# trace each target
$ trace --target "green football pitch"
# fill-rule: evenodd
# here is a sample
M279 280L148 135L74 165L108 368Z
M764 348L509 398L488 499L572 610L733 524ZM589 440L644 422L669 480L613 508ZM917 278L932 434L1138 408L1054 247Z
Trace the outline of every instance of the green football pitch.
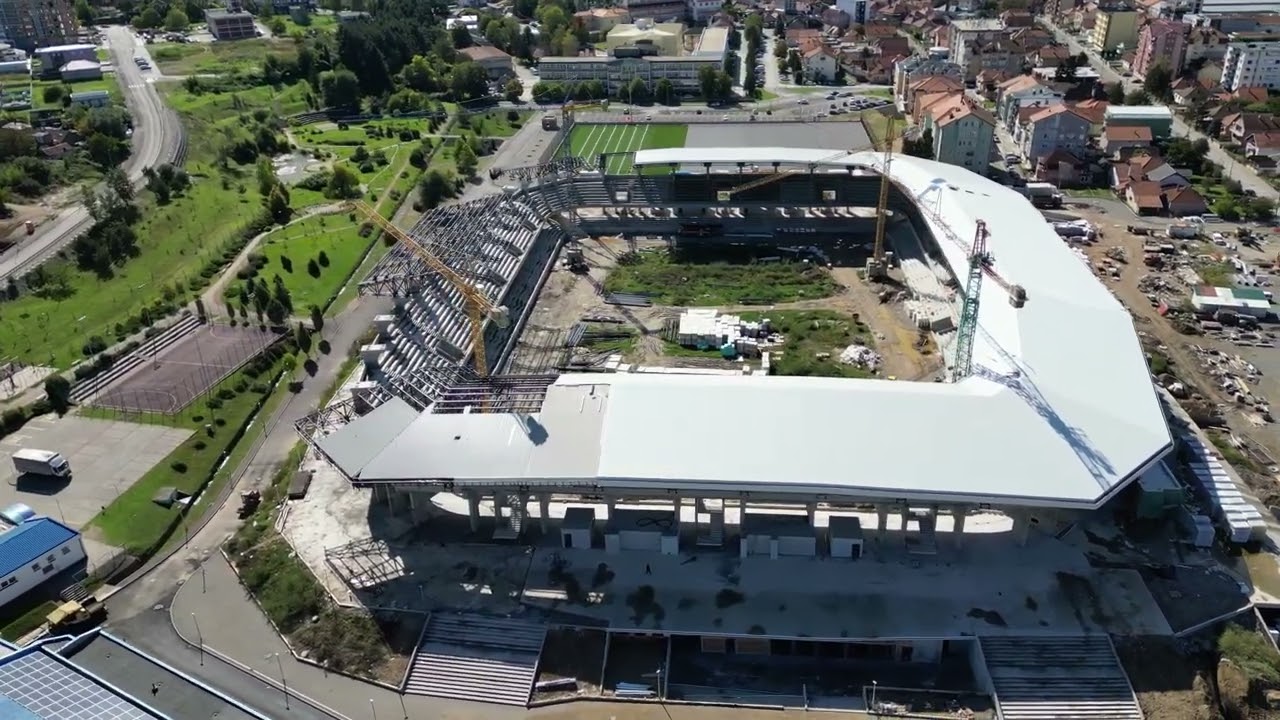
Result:
M624 174L632 172L632 153L638 150L683 147L689 128L685 125L641 122L626 124L578 124L572 130L569 138L568 151L570 155L593 161L601 154L608 154L606 172L613 174Z

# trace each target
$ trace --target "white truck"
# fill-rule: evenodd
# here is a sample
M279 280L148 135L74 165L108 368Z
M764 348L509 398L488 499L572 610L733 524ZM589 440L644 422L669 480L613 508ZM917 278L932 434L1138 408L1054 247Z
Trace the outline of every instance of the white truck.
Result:
M68 461L59 453L52 451L33 449L21 449L13 454L13 465L20 476L26 474L62 478L71 478L71 468Z

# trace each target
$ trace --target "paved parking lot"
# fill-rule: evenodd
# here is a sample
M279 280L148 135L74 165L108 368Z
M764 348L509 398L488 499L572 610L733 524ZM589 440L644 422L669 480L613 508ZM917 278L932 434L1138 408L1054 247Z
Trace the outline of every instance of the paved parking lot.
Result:
M189 429L67 416L46 415L32 420L19 431L0 440L0 508L23 502L40 514L64 521L72 527L81 528L122 492L163 459L192 433ZM33 448L60 452L70 461L73 476L70 482L30 476L18 478L11 461L12 454L20 448ZM111 548L86 541L90 566L112 552Z

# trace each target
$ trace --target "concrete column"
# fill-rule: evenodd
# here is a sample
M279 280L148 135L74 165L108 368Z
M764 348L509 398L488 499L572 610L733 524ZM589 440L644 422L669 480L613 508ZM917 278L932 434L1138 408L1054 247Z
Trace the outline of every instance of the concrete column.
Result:
M957 507L952 510L954 525L953 531L955 544L958 548L963 545L964 535L964 527L968 509L965 507Z
M878 520L877 531L877 535L882 538L885 534L887 529L887 522L889 514L889 510L888 506L882 505L876 505L876 511Z
M903 505L899 511L901 518L901 530L905 533L908 527L908 522L911 516L911 512L909 506Z
M541 529L544 534L550 532L550 524L549 520L550 512L549 506L550 494L539 494L539 507L540 525Z
M480 497L478 493L474 491L468 491L466 495L468 506L470 529L473 533L479 531L480 515Z
M811 527L816 526L816 522L817 502L810 502L806 504L806 508L808 517L808 521Z
M529 494L524 492L518 494L519 507L514 509L513 514L517 512L519 513L522 531L524 527L524 523L528 518L528 514Z
M1025 546L1028 540L1030 528L1030 519L1028 514L1024 511L1013 511L1009 513L1013 521L1013 532L1015 540L1019 546Z
M610 495L605 497L607 514L607 518L611 520L614 516L616 498Z

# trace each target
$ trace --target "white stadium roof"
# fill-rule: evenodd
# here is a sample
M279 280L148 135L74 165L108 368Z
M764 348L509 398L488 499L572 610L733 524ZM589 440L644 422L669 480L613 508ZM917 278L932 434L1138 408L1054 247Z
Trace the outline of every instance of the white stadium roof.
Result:
M365 482L440 480L463 486L570 484L606 489L798 495L1074 507L1097 507L1171 449L1171 437L1128 312L1093 275L1024 196L956 166L898 156L889 173L898 188L932 210L924 215L953 274L966 277L966 253L947 239L930 215L945 219L954 235L970 243L978 218L986 222L995 272L1027 289L1026 306L1013 309L1003 288L988 278L982 287L972 376L954 384L824 378L655 374L565 374L550 387L540 413L529 417L480 414L419 414L395 399L319 441L319 446L350 478ZM635 164L726 162L853 165L879 169L880 158L871 152L835 157L827 150L772 148L715 148L640 151Z

